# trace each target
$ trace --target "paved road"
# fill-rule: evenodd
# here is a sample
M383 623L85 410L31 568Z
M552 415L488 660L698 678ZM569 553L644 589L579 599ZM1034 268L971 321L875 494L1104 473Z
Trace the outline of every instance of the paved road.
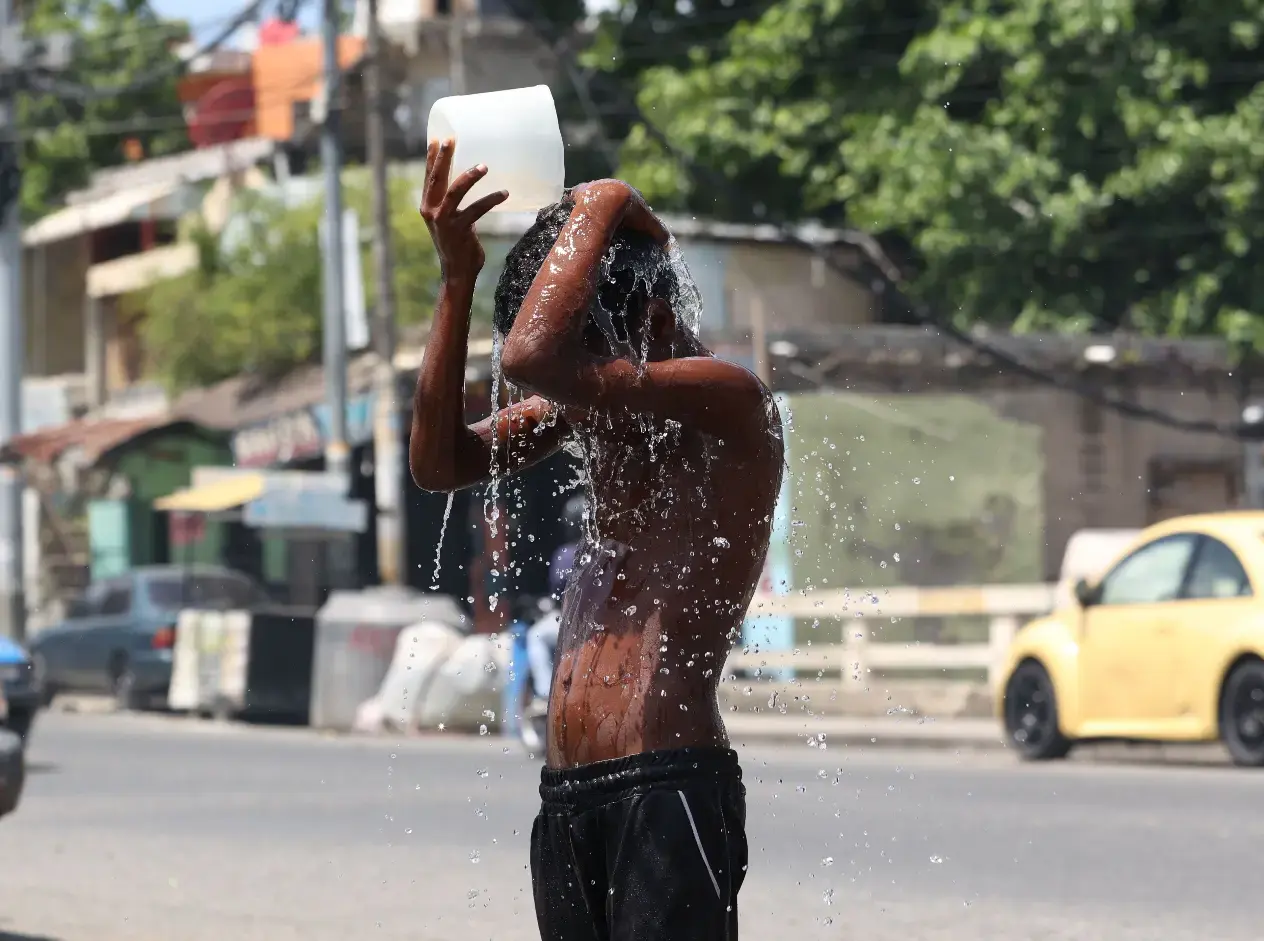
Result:
M0 941L359 941L524 941L535 938L526 866L526 836L534 810L534 767L497 739L429 739L401 743L321 738L299 731L271 731L162 719L49 715L37 730L32 757L38 765L22 810L0 823ZM1072 764L1051 768L1018 767L1006 756L800 748L746 749L753 854L751 872L741 899L745 938L951 941L1002 938L1006 941L1246 941L1260 938L1264 904L1257 877L1264 839L1264 776L1222 768Z

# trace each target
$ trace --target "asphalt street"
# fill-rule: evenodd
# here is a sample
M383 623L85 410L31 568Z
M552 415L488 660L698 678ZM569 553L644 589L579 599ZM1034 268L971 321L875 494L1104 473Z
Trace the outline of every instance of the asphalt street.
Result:
M267 730L167 718L49 714L36 729L28 793L18 813L0 822L0 941L359 941L522 941L536 938L526 863L538 768L500 739L427 738L402 741L325 738L300 730ZM1257 877L1264 840L1264 775L1217 767L1072 762L1054 767L1021 767L1007 755L751 746L745 750L752 861L741 905L744 938L951 941L994 938L1009 941L1253 941L1261 936L1264 902Z

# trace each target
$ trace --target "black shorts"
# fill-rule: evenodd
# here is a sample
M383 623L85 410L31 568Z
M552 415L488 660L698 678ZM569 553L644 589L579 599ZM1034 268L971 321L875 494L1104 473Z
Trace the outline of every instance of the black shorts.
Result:
M531 834L531 867L536 914L543 941L737 941L737 896L746 872L745 793L736 752L718 747L651 752L565 770L544 769L541 787L542 807Z

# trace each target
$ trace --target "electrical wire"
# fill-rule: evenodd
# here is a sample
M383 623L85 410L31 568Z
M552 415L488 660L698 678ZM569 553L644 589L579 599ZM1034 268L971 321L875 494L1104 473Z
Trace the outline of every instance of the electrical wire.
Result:
M57 79L38 70L31 70L26 73L29 84L35 90L84 102L123 96L175 78L185 73L196 60L216 51L241 28L254 20L270 0L251 0L242 10L233 17L209 40L181 59L165 64L123 84L110 87L85 86Z
M1242 421L1230 423L1182 418L1110 395L1067 376L1046 371L954 325L951 320L936 316L928 306L912 299L904 290L905 279L900 271L874 238L862 236L856 239L856 244L882 280L885 291L904 303L909 313L921 324L934 329L956 342L990 358L1001 366L1032 380L1067 392L1129 418L1191 433L1216 435L1241 440L1258 440L1264 437L1264 427ZM636 117L647 133L682 169L696 179L703 178L717 188L735 193L734 185L718 171L700 164L673 144L664 132L646 117L633 96L620 86L617 93L625 102L626 115ZM783 219L763 219L778 228L786 242L808 249L835 273L871 291L871 286L819 244L805 240ZM557 51L571 51L569 40L555 33L553 24L532 16L520 6L518 0L505 0L507 7L546 45ZM572 68L568 70L568 78L573 84L581 105L601 136L606 136L599 112L584 105L592 100L588 80ZM580 94L579 81L587 87Z

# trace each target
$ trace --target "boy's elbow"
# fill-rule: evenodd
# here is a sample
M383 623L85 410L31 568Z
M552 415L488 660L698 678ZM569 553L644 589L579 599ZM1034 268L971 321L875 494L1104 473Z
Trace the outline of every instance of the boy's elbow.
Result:
M435 493L445 493L459 488L455 484L454 475L431 460L426 460L424 454L419 454L417 449L410 448L409 459L410 474L414 483L422 490Z
M518 387L534 389L543 374L544 358L537 350L526 344L518 343L507 343L503 351L501 361L501 370L506 380Z

